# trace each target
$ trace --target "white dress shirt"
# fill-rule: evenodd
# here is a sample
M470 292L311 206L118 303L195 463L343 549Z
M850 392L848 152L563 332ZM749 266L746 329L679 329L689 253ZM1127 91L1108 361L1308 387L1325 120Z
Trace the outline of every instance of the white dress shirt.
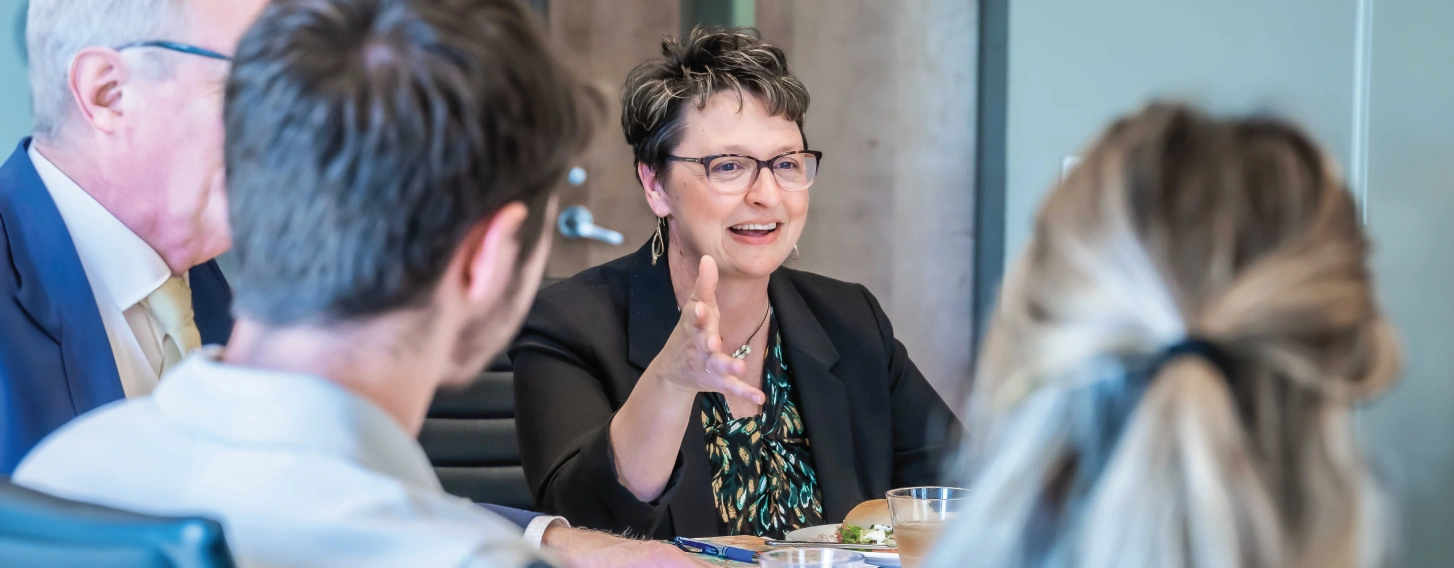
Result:
M150 393L157 383L164 359L163 342L165 330L143 301L173 275L159 254L40 153L32 142L27 154L56 205L67 227L92 290L119 374L123 391L128 398Z
M13 481L53 495L150 514L207 516L222 521L229 546L241 566L297 567L518 567L545 564L515 525L469 501L444 493L420 445L377 405L331 382L315 376L230 366L216 361L221 348L210 347L180 363L150 396L114 403L75 420L42 442L18 467Z

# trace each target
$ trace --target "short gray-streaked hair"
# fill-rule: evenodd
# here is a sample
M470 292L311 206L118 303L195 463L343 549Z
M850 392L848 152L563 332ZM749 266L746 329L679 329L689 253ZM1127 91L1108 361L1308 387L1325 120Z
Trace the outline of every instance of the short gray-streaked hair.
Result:
M754 28L697 27L680 39L666 37L661 44L661 58L645 61L630 72L621 92L621 122L627 143L632 146L636 163L645 164L656 173L662 171L670 154L680 141L685 129L684 113L688 103L702 110L714 93L729 91L741 96L744 92L760 97L770 116L781 116L798 124L801 132L810 100L806 87L790 72L785 53L779 48L762 41Z
M70 114L73 104L69 86L69 68L78 51L91 46L116 47L132 41L152 39L182 39L166 36L175 31L184 18L181 7L186 0L31 0L28 11L26 40L30 69L29 73L34 111L32 134L41 139L55 138Z

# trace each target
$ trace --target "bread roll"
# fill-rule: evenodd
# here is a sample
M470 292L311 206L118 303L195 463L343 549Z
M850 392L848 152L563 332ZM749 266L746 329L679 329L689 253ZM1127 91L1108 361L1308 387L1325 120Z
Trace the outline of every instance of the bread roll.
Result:
M875 525L891 526L891 519L886 499L877 499L863 502L850 511L845 518L844 524L857 526L866 528Z

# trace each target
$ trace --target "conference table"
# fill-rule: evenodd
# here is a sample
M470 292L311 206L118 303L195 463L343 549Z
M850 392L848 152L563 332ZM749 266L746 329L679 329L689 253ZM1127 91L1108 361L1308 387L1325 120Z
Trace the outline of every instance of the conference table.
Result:
M765 552L771 550L778 550L782 548L769 547L765 545L765 540L760 537L743 535L745 536L736 536L709 537L693 539L723 546L730 546L760 552ZM706 555L693 555L693 557L710 565L738 568L758 567L758 564L737 562ZM862 566L872 566L875 560L870 557ZM891 565L898 566L897 560L893 560Z
M695 539L715 544L738 547L759 552L764 552L772 549L764 545L764 539L753 536L725 536ZM693 557L701 560L709 564L738 568L756 567L758 565L738 562L722 559L706 555L694 555Z
M752 536L725 536L721 537L708 537L693 539L718 545L729 546L760 552L781 549L766 546L763 538ZM756 568L758 564L737 562L705 555L693 555L693 557L713 566L718 566L738 568ZM876 561L868 558L862 566L869 567ZM897 566L896 560L890 565Z

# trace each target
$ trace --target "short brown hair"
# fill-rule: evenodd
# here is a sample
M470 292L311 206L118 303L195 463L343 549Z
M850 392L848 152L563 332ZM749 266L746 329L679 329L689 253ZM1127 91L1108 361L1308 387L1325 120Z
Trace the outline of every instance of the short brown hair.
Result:
M784 117L797 123L801 133L810 98L805 86L790 72L784 51L761 40L757 31L750 28L727 28L698 26L682 41L669 37L662 41L662 57L639 64L629 75L621 92L622 108L621 121L626 140L632 146L636 163L645 164L654 171L661 171L671 150L679 143L684 126L682 119L685 104L689 101L699 109L704 108L711 96L719 92L731 90L741 96L744 90L762 99L770 114Z
M304 321L336 322L363 318L425 303L467 232L511 202L524 202L530 211L518 235L523 263L546 229L545 209L570 163L587 142L595 117L586 88L550 53L547 40L530 13L514 0L274 0L240 42L228 87L224 113L230 218L234 234L236 305L247 316L275 326Z

